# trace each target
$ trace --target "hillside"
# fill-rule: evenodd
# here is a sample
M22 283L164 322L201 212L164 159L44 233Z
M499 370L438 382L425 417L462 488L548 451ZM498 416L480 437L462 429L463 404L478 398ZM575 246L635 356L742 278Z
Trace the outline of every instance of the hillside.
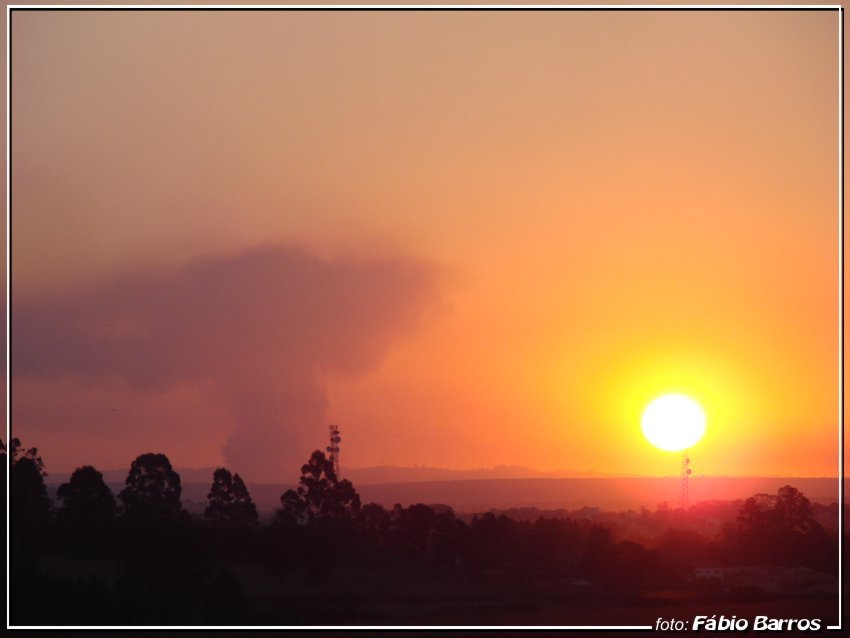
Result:
M678 507L680 500L680 482L678 478L637 478L536 478L447 480L355 485L364 504L374 502L390 509L397 503L407 506L418 503L449 505L459 513L516 507L536 507L546 509L594 507L605 511L616 511L646 507L652 510L665 500L672 507ZM784 484L798 487L812 502L827 504L838 502L838 484L835 478L765 477L698 477L690 479L690 502L745 499L757 493L773 493ZM248 484L253 499L261 511L270 511L278 507L280 495L295 484L272 483L258 484ZM210 482L183 482L183 502L190 511L203 511L210 487ZM110 487L116 494L124 487L122 482L108 481ZM54 480L48 485L53 499L58 483ZM845 496L848 483L845 479Z

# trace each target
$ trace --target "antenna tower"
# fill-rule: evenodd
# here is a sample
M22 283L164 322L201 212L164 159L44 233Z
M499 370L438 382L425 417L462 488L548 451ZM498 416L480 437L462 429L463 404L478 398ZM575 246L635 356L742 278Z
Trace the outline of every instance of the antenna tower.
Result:
M689 454L687 448L683 452L681 471L681 505L682 509L687 510L689 506L689 486L688 482L689 476L692 472L689 466L690 462Z
M339 432L339 427L335 425L329 425L329 437L330 445L327 446L328 458L331 462L338 481L341 477L340 472L339 455L340 451L339 444L341 440Z

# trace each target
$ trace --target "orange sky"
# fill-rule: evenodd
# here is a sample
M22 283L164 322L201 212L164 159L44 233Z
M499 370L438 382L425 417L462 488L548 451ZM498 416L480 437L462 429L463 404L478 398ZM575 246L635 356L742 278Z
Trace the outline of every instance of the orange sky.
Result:
M305 450L324 446L328 422L341 425L344 466L421 465L462 468L498 465L669 475L678 472L678 455L655 450L641 436L642 406L663 391L685 392L701 402L708 415L708 433L692 454L695 474L835 475L837 452L837 161L838 49L836 12L412 12L15 12L12 24L12 303L33 328L13 334L13 427L26 445L38 445L49 468L124 467L138 453L163 450L177 466L251 463L250 448L267 459L254 477L291 479ZM273 307L263 306L281 271L291 267L293 284ZM241 254L259 255L232 284L217 284L235 268ZM213 324L206 303L233 313ZM145 353L165 335L170 341L154 359ZM298 319L274 332L296 302ZM282 439L275 417L299 433ZM121 289L143 302L122 301Z

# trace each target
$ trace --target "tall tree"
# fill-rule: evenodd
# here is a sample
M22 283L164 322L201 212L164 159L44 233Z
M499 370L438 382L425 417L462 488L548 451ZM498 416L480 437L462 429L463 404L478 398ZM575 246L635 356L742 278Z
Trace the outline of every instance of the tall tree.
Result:
M57 521L62 529L62 536L69 537L76 546L98 547L110 533L116 516L116 504L114 496L104 481L101 473L91 466L83 466L75 470L68 482L61 484L57 491L57 496L63 505L57 512Z
M258 521L257 509L244 483L239 474L233 474L225 468L217 468L214 473L212 486L207 498L209 503L205 511L205 516L214 522L230 525L243 526L255 526Z
M0 493L0 499L2 499L2 503L3 511L6 511L7 485L7 449L4 441L0 438L0 466L2 467L2 471L0 471Z
M324 520L351 519L360 510L360 497L349 480L339 480L334 471L332 462L326 458L323 452L317 450L313 452L307 464L301 467L302 474L297 490L288 490L281 497L282 510L279 511L282 518L304 524L312 524Z
M33 448L25 449L18 438L12 438L10 444L11 464L14 465L19 461L24 460L29 460L43 477L47 476L43 461L38 453L38 449L34 447Z
M815 520L809 500L797 489L790 485L779 488L776 495L758 494L746 500L739 513L736 527L739 548L743 558L752 562L778 564L820 566L825 549L830 549L830 541L822 526Z
M43 478L47 476L42 459L35 447L24 451L18 438L12 438L10 447L11 465L9 474L10 482L9 488L10 496L10 523L11 541L16 552L36 549L39 543L43 539L50 520L50 511L51 505Z
M181 505L181 481L165 454L148 453L139 456L133 461L123 489L119 495L123 508L119 529L122 553L121 576L115 587L118 613L133 624L144 624L154 617L160 624L186 624L193 618L193 607L200 584L209 566L209 557L206 544L198 533L198 529Z
M758 494L747 499L741 509L737 520L740 532L747 534L752 533L757 535L792 534L808 535L820 525L814 520L810 502L799 490L791 486L780 487L776 495Z
M119 498L123 505L124 516L132 520L153 520L174 517L182 512L180 497L182 492L180 477L173 469L167 456L163 454L148 453L139 456L133 461L125 483L125 488L119 493Z

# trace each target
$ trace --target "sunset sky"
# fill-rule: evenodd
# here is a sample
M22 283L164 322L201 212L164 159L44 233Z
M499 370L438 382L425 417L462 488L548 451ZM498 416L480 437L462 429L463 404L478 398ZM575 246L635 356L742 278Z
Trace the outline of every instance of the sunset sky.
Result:
M654 475L676 475L680 456L651 447L639 430L643 406L663 392L681 392L699 401L707 416L706 437L691 450L695 475L835 476L837 469L838 371L838 14L833 11L538 11L16 12L12 20L12 427L27 446L38 446L49 471L69 471L82 464L121 469L141 452L165 452L179 468L225 464L252 480L293 480L312 449L325 447L329 422L341 426L343 467L391 465L467 468L506 465Z

